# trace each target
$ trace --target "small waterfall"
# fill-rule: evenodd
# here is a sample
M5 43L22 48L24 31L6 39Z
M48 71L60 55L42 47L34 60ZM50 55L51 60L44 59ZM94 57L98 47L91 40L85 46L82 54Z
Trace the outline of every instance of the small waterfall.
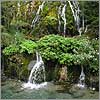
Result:
M80 35L81 35L80 26L80 17L79 16L80 12L79 5L78 1L72 1L72 4L71 1L68 1L69 4L72 12L73 14L74 19L76 24L77 29Z
M44 74L45 73L45 70L44 70L44 63L42 59L42 58L38 52L36 52L37 61L36 61L36 64L33 67L32 69L29 77L28 82L30 82L30 83L36 83L36 78L38 82L39 79L38 80L36 76L37 76L37 72L38 72L38 75L41 70L40 69L42 69ZM43 78L44 78L44 80L43 81L45 81L45 74L44 75ZM39 71L39 72L38 71ZM33 75L34 74L34 75Z
M37 11L36 15L32 22L32 25L30 26L35 27L35 23L39 20L39 15L41 10L42 12L43 8L45 2L44 0L40 6L39 4L39 7Z
M66 30L66 18L65 14L66 8L66 3L62 9L62 13L61 16L64 22L64 36L65 38Z
M85 87L85 75L83 70L83 66L81 66L81 73L79 79L79 83L77 85L78 87L83 88Z
M58 21L59 19L58 31L61 32L60 27L61 29L61 23L60 19L61 13L61 4L58 9Z
M62 20L63 20L64 24L64 30L63 33L65 38L66 30L66 18L65 14L66 10L66 5L65 3L62 9L60 8L63 6L60 5L58 9L58 15L59 23L58 28L59 32L61 32L60 27L61 29L61 23L60 16ZM61 12L61 10L62 10L62 11Z
M84 15L81 17L83 17L82 22L83 32L84 30Z
M46 81L45 83L45 72L44 63L41 56L37 51L36 53L36 59L37 57L36 63L33 67L29 76L28 82L22 85L23 88L29 88L34 89L32 88L37 89L44 87L47 83Z
M73 6L71 3L71 1L68 1L69 4L74 17L75 22L76 20L76 18Z

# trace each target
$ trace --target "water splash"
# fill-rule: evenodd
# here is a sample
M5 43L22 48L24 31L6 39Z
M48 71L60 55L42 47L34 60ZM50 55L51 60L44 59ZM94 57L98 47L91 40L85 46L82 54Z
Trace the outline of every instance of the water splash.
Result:
M24 88L37 89L44 87L47 83L46 81L45 83L45 72L44 63L41 56L38 52L36 52L36 56L37 60L35 65L33 67L29 76L28 80L29 81L21 86Z
M83 66L81 66L81 73L79 79L79 83L76 85L81 88L85 88L85 75L83 70Z

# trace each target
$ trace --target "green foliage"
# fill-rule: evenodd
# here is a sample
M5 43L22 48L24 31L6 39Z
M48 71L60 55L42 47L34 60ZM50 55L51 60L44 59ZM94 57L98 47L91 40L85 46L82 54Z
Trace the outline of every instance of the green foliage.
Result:
M37 47L36 43L30 40L26 40L22 41L23 42L19 45L20 47L20 53L27 51L28 53L29 54L34 52L34 51Z
M5 55L12 55L18 52L19 51L19 47L18 47L14 44L13 44L9 46L4 49L3 52Z
M1 46L3 47L4 46L8 46L11 42L12 38L10 34L5 32L2 32L1 35Z
M28 54L33 53L34 53L34 51L37 47L36 43L30 40L23 40L20 44L16 45L18 44L12 44L4 49L3 52L5 55L12 55L16 53L22 53L27 52Z
M85 15L84 16L85 18L85 22L88 26L88 28L89 34L94 35L96 35L93 37L99 37L99 1L90 1L92 2L88 1L80 1L80 6L82 10L82 15L81 16Z
M16 21L18 20L12 20L11 24L9 25L12 25L16 27L24 27L29 25L30 24L21 20Z
M54 2L50 1L46 2L43 8L43 12L42 10L39 15L39 19L36 24L33 30L32 30L31 25L32 21L35 17L35 16L40 4L43 2L39 1L35 1L29 2L20 1L20 6L18 11L18 1L8 2L10 1L3 1L5 2L1 2L1 23L2 25L0 27L2 32L1 37L2 48L6 47L3 51L3 53L9 57L9 55L13 55L17 53L26 53L31 54L38 50L45 61L50 61L50 60L58 64L66 64L67 66L80 65L84 65L84 66L89 64L89 66L92 72L98 72L99 68L99 54L98 56L99 50L99 44L98 40L91 40L91 41L85 37L84 38L80 37L73 37L71 38L67 37L65 38L61 36L57 35L50 35L46 36L44 35L55 33L55 34L59 34L58 29L57 31L58 23L58 9L61 4L63 8L63 1L62 3L58 1ZM91 34L93 37L98 37L99 25L99 2L97 1L79 1L79 5L81 10L81 16L80 14L81 20L83 15L84 15L85 20L85 25L89 25L88 26L87 34L88 32L90 37ZM66 13L66 19L67 19L66 23L67 23L66 27L67 31L67 35L73 36L79 34L76 29L74 19L72 15L72 12L68 3L67 1ZM35 37L37 41L40 37L42 37L37 43L33 41L23 39L26 37L22 36L22 32L23 34L24 32L25 36L30 37L30 34L26 34L31 32L32 31L32 38ZM22 73L24 78L24 73L27 73L27 69L25 65L25 70L23 70L21 75L22 77ZM61 19L61 31L63 31L63 22ZM12 73L14 67L12 65ZM82 26L82 22L81 21L80 26ZM17 64L13 65L16 66L16 65Z
M53 26L57 24L57 18L56 18L52 16L46 16L44 20L45 25L49 25Z
M93 59L95 52L94 48L90 45L90 41L88 39L71 38L65 38L61 36L57 35L49 35L47 36L46 36L42 38L38 41L38 47L42 56L45 60L55 60L59 62L57 63L64 64L70 65L68 66L75 64L73 65L77 65L84 64L82 65L88 64L86 63Z

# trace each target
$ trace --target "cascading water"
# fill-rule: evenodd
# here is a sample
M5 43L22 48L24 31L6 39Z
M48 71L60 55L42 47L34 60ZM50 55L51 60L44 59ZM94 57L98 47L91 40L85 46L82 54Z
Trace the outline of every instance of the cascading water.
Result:
M58 31L61 32L60 27L61 29L61 23L60 16L62 20L63 20L64 24L64 29L63 34L65 38L66 30L66 18L65 13L66 9L66 5L65 3L62 9L60 8L63 6L60 5L58 9L58 18L59 20Z
M61 23L60 19L61 13L61 4L58 9L58 21L59 19L58 31L61 32L60 27L61 29Z
M79 83L77 85L78 87L83 88L85 87L85 75L83 70L83 66L81 66L81 73L79 79Z
M32 25L30 26L35 27L35 23L39 20L39 15L41 10L42 12L45 1L43 1L41 5L40 5L38 9L35 17L32 22Z
M33 67L29 76L28 82L22 85L23 88L38 89L43 87L48 83L46 82L45 81L45 72L44 63L41 56L38 52L36 52L36 56L37 60L35 65Z
M74 20L78 31L81 37L81 33L84 31L84 17L82 18L82 27L80 27L80 13L81 12L79 7L79 2L78 1L68 1L70 7L74 18ZM60 28L61 28L61 20L60 20L60 17L61 17L64 23L64 37L66 33L66 16L65 16L65 11L66 11L66 4L64 4L63 8L61 9L61 5L59 6L59 8L58 8L58 19L59 19L58 31L60 32L61 31ZM61 11L62 10L62 11Z
M63 22L64 20L64 36L65 38L66 30L66 18L65 14L66 8L66 3L62 9L62 14L61 15Z
M81 36L80 25L80 20L79 13L80 15L79 3L76 1L72 1L72 4L71 1L68 1L69 4L74 17L74 18L76 25L78 31Z

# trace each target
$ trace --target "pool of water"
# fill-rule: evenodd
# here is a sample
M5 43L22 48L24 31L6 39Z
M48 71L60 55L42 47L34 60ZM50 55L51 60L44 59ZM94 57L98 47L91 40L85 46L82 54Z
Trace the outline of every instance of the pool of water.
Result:
M24 84L20 81L14 80L8 80L6 81L1 83L1 98L4 99L75 99L73 98L77 99L75 98L84 99L98 99L99 97L99 93L98 91L94 91L87 89L83 89L73 88L73 85L69 86L65 84L61 85L60 84L56 84L56 85L51 82L48 82L46 86L37 90L35 89L22 89L21 85Z

